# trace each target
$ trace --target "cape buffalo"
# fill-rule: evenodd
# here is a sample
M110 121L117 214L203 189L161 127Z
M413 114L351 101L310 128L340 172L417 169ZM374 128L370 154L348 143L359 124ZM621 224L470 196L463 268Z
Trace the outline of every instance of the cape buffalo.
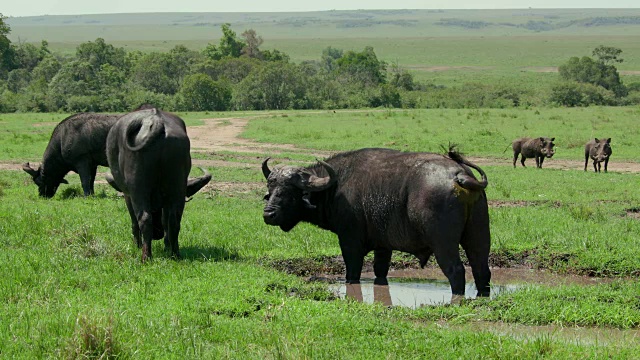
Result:
M68 183L64 178L69 171L73 171L79 174L85 196L92 195L94 191L94 183L98 165L108 166L105 150L106 139L109 131L121 114L80 113L68 117L60 122L54 129L51 137L43 156L43 160L38 169L33 169L28 162L22 165L24 171L31 175L38 188L40 196L47 198L53 197L61 183Z
M595 138L585 144L585 162L584 171L586 171L589 157L593 160L594 172L601 172L601 163L604 162L604 168L606 174L610 156L612 153L611 142L611 138L605 138L599 139Z
M398 250L415 255L423 268L432 254L449 280L453 295L465 295L465 271L459 255L459 245L463 247L469 260L479 296L489 296L490 271L488 265L490 238L488 207L484 190L488 183L485 173L477 166L467 161L452 148L446 156L437 154L404 152L388 149L368 148L337 154L317 164L306 167L283 166L269 169L268 158L262 163L262 170L267 182L268 191L263 216L265 224L278 226L287 233L301 221L308 222L337 234L346 268L346 283L359 283L364 256L374 250L375 284L386 285L392 250ZM482 176L481 182L475 178L470 168L476 169Z
M553 142L555 138L542 137L536 138L525 138L527 137L517 139L512 142L512 146L514 153L513 166L515 169L517 159L519 154L522 154L521 161L522 166L526 168L525 163L526 158L535 158L537 168L541 168L545 157L550 158L555 154L555 150L552 148L556 145Z
M187 196L193 195L210 181L211 177L208 173L196 179L188 179L191 166L190 143L183 120L176 115L152 108L136 111L122 116L109 132L107 139L107 156L111 174L106 180L117 190L123 192L132 223L132 232L137 246L142 248L142 262L151 258L151 241L164 235L165 249L171 252L174 257L180 257L178 241L181 220Z

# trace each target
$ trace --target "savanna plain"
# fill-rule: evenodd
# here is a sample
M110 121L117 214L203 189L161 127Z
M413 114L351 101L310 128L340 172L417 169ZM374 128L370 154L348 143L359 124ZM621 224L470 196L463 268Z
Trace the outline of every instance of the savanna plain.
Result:
M181 113L191 139L194 177L205 167L214 179L187 204L180 234L181 260L174 260L164 253L162 241L153 243L154 261L143 264L130 232L130 221L123 198L105 183L101 167L94 197L83 197L78 175L72 173L53 199L41 199L21 163L39 163L54 126L68 114L0 114L0 358L105 358L360 359L371 358L506 359L573 358L640 359L640 277L639 106L563 108L525 106L505 109L363 109L359 110ZM344 276L337 238L331 233L302 223L288 233L263 224L262 211L266 184L259 165L268 155L275 164L309 165L334 153L365 147L386 147L409 151L441 152L452 143L487 172L492 239L491 265L496 272L515 273L510 279L518 288L486 298L412 308L340 299L329 283ZM604 43L624 49L623 81L634 82L640 69L636 26L572 32L571 28L532 34L515 25L501 30L491 25L478 30L443 30L401 12L410 27L383 22L374 27L353 25L348 27L324 26L320 15L284 15L258 22L249 18L237 18L265 35L265 43L291 53L294 60L315 57L328 45L360 48L372 44L389 63L397 59L420 79L446 85L467 81L528 83L535 97L558 76L546 71L573 56L589 55L592 48ZM185 16L194 26L139 24L139 40L125 37L128 27L110 18L94 24L76 19L80 28L26 24L34 19L13 19L13 35L27 34L31 40L47 28L53 48L63 51L97 36L142 50L184 43L201 49L217 21ZM524 136L555 136L556 155L537 170L534 159L527 160L528 168L512 168L511 140ZM613 150L608 173L594 174L591 163L584 172L584 143L595 137L611 137ZM420 267L412 257L394 252L391 272ZM477 20L498 23L515 19L510 12L479 13ZM586 10L559 13L570 20L599 15ZM426 270L443 279L433 259ZM629 12L608 11L610 16L627 16ZM427 13L436 20L448 15ZM73 38L84 32L89 38Z
M50 200L40 199L28 175L19 170L21 161L38 162L59 114L2 114L0 124L2 149L0 232L2 243L0 291L1 304L0 350L7 357L99 357L103 355L125 358L362 358L372 356L391 358L435 357L440 358L537 358L541 357L638 358L638 329L640 325L640 273L638 165L633 154L640 137L633 126L640 113L638 108L590 108L582 109L430 110L295 111L236 113L183 113L192 139L195 175L202 166L211 172L215 180L187 204L180 240L183 259L176 261L164 254L160 241L154 244L154 261L141 265L140 252L133 243L124 200L99 177L96 197L82 198L78 175L69 174L69 184ZM453 141L488 173L492 241L491 266L561 275L555 283L523 282L517 290L487 298L413 309L340 300L325 281L308 281L310 275L343 276L337 239L331 233L303 224L286 234L262 223L262 197L266 188L259 165L269 155L275 163L307 164L338 151L371 146L436 152ZM558 148L556 157L545 162L544 169L511 167L510 140L525 129L534 134L553 132ZM583 172L582 142L603 132L613 137L614 151L608 173ZM393 261L396 268L418 267L410 257L395 253ZM206 140L216 133L228 134L213 146ZM578 332L562 335L567 328Z

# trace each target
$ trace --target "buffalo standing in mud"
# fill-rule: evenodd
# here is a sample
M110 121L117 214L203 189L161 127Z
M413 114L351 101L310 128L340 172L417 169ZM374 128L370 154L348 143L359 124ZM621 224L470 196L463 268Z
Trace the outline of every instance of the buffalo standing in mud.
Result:
M178 241L180 226L186 199L194 194L210 181L211 177L208 173L201 177L193 179L187 179L191 169L190 143L183 120L175 115L153 108L136 111L122 116L109 132L107 139L107 156L111 174L106 179L117 190L123 192L132 223L132 232L137 245L142 248L142 262L151 258L151 242L164 236L165 249L171 252L174 257L180 257Z
M555 150L552 148L556 145L553 142L555 138L542 137L536 138L525 138L527 137L517 139L512 142L512 147L514 152L513 167L515 168L518 157L521 153L521 163L524 168L526 158L535 158L537 168L542 168L542 165L545 158L550 158L555 154Z
M611 138L604 138L600 139L594 138L585 144L585 161L584 170L586 172L589 158L593 159L594 172L601 172L601 163L604 162L604 170L606 174L607 172L608 164L610 156L612 153L611 142Z
M43 160L38 169L33 169L28 162L22 165L23 170L29 174L38 187L39 195L46 198L53 197L61 183L68 184L64 177L70 170L79 174L85 197L94 194L94 183L98 166L108 166L107 158L105 153L107 136L111 128L122 114L79 113L68 117L60 122L54 129L52 135L43 155Z
M477 166L467 161L452 148L446 157L438 154L401 152L389 149L363 149L335 155L318 164L306 167L277 167L272 170L268 167L268 158L262 163L262 170L267 182L268 192L263 217L266 224L278 226L287 233L300 221L311 223L337 234L346 268L346 283L359 283L365 255L374 250L375 284L385 285L393 249L416 255L423 268L432 254L449 280L453 295L465 295L465 270L459 255L459 245L464 249L469 260L479 296L488 296L490 291L490 272L488 264L490 245L489 215L485 189L488 183L485 173ZM481 182L475 178L470 168L476 169L482 176Z

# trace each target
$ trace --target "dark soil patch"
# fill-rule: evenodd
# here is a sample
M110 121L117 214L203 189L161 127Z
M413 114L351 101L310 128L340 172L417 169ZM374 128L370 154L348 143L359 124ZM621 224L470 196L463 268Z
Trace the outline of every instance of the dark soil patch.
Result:
M635 208L630 208L625 210L626 212L626 216L629 217L640 220L640 207L633 207Z
M547 270L564 274L592 277L640 277L640 271L636 270L626 273L621 273L613 270L581 268L574 265L576 256L575 254L560 252L542 252L535 249L531 249L518 252L502 251L495 251L490 254L489 263L491 268ZM260 261L261 264L289 274L305 277L310 277L312 280L325 275L344 276L346 269L341 255L335 256L324 256L313 258L269 259L265 258ZM413 270L420 269L419 261L413 256L409 254L395 252L391 262L390 271ZM365 259L362 272L364 273L373 272L373 257L370 253ZM424 268L439 269L433 257L432 257ZM468 260L461 250L461 257L465 266L469 266Z

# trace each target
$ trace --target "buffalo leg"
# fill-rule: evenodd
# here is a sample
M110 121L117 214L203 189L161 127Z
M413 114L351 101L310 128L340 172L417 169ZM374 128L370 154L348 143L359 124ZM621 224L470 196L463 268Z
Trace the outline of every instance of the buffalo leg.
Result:
M526 158L523 156L525 155L521 156L521 165L524 167L526 167L525 162Z
M486 202L484 199L477 202L474 207L465 227L462 237L461 244L469 260L477 290L477 296L481 297L490 295L490 287L491 273L489 267L490 237L490 232L488 212L486 208Z
M598 171L596 160L594 160L593 163L594 172L596 172L597 174Z
M93 173L94 175L92 176L91 166L87 162L83 162L77 165L76 169L80 177L83 190L85 196L93 195L92 187L93 183L93 179L95 176L95 172Z
M387 277L390 265L390 262L392 254L392 250L383 249L378 250L374 250L374 264L373 264L375 276L374 285L388 285Z
M90 183L90 192L91 194L95 194L95 190L94 187L97 170L97 166L93 165L92 164L90 176L91 174Z
M180 225L184 207L184 201L182 203L169 208L170 209L163 209L163 213L167 212L166 221L166 237L168 238L168 242L171 246L171 253L174 258L180 258L178 238L180 230ZM165 244L166 247L166 241Z
M600 173L601 171L601 162L599 162L597 163L598 171L596 172Z
M152 256L152 252L151 248L152 244L153 226L153 221L152 214L148 210L144 209L145 210L138 211L136 215L138 221L138 225L142 236L142 262L145 262L147 260L151 260Z
M604 161L604 168L606 174L608 171L608 163L609 159L607 157Z
M356 247L350 244L346 245L347 242L353 243L357 243L358 239L352 238L347 241L343 241L343 239L340 239L340 245L343 258L345 263L346 271L346 284L360 284L360 278L363 265L364 256L363 251Z
M517 151L514 150L513 167L516 168L516 164L518 157L520 153L521 152Z
M457 246L452 245L456 242L452 242L445 248L440 248L436 249L435 254L438 264L444 274L449 280L453 296L454 295L465 295L465 270L459 255Z
M130 216L132 224L132 234L134 238L134 242L138 248L141 248L142 246L140 230L138 223L138 221L133 208L130 197L127 195L125 195L125 202L127 206Z

